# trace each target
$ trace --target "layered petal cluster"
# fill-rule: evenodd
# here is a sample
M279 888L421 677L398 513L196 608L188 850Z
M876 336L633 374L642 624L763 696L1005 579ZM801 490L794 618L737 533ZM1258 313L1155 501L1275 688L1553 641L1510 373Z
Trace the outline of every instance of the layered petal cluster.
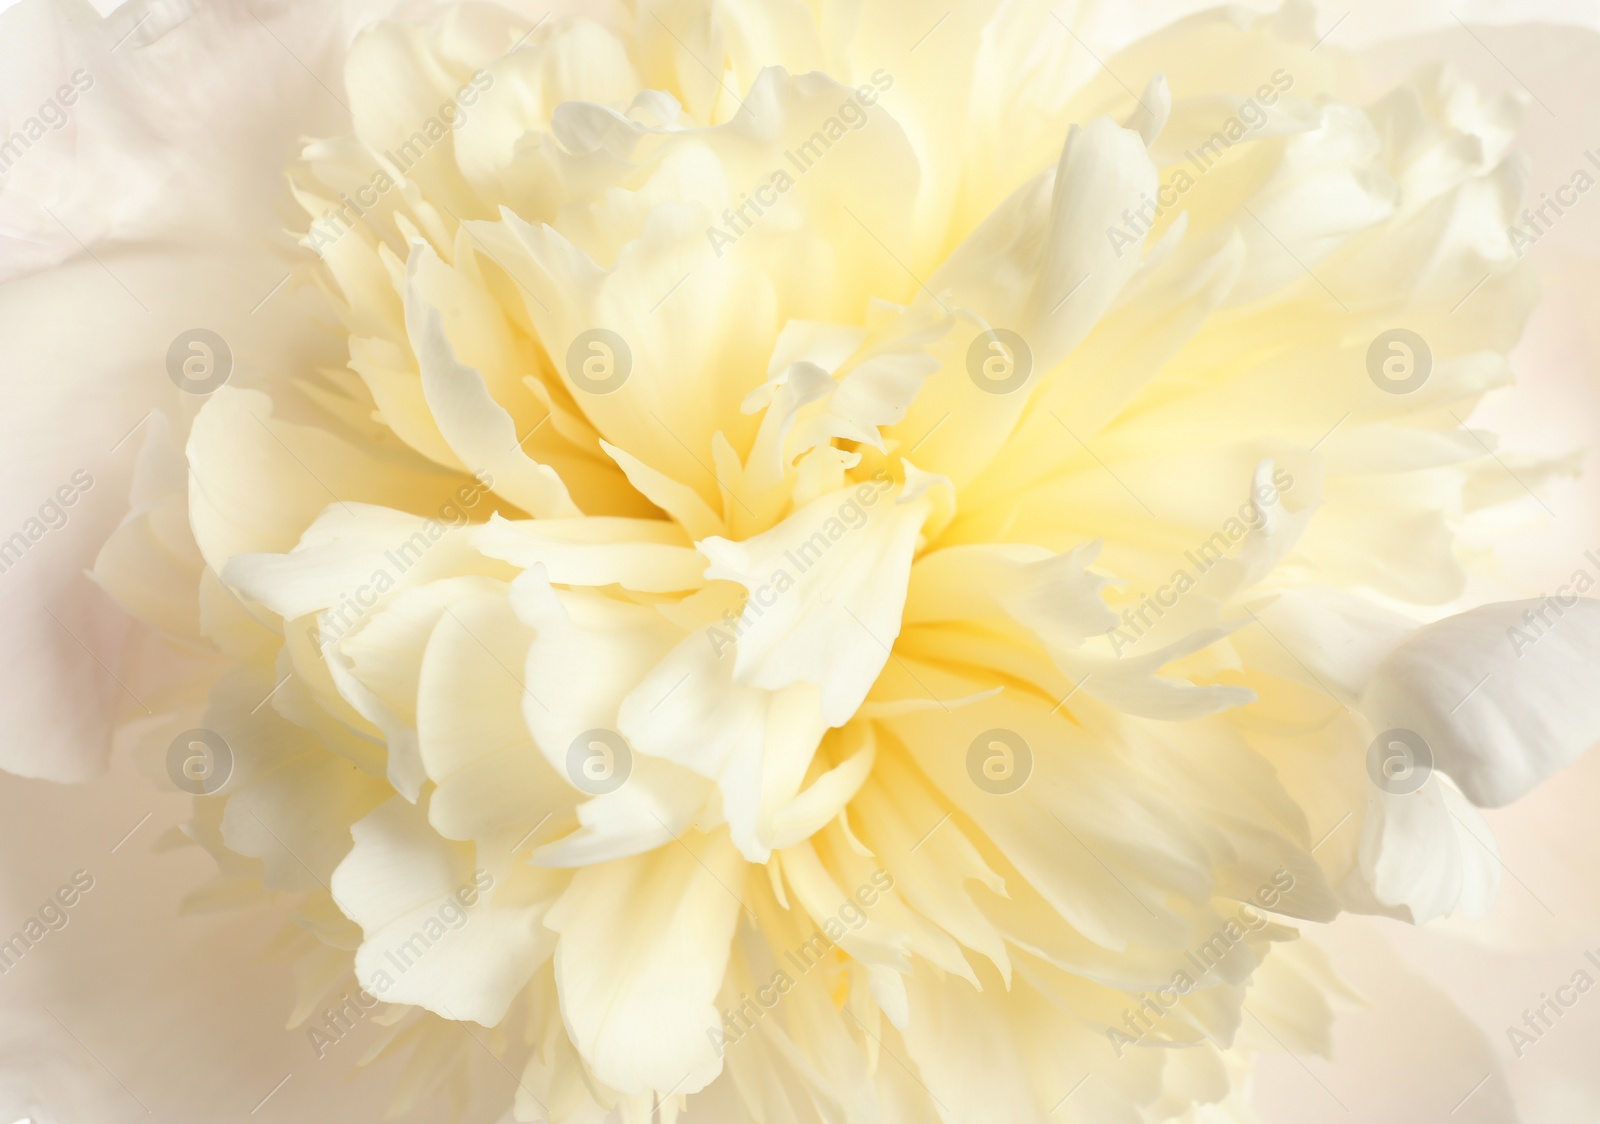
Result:
M289 172L305 263L348 341L347 364L214 387L183 433L152 425L132 512L100 555L96 578L147 623L216 655L202 728L227 745L228 774L198 800L191 835L219 858L212 903L285 893L298 901L296 1025L307 1025L350 973L385 1006L386 1045L419 1059L401 1103L453 1081L463 1021L489 1027L522 1120L672 1119L702 1091L762 1121L1123 1121L1247 1119L1242 1080L1255 1049L1322 1050L1341 987L1298 928L1351 909L1421 920L1486 905L1500 869L1478 806L1505 804L1600 738L1600 709L1582 689L1600 664L1600 610L1587 600L1462 607L1471 527L1565 464L1513 460L1463 420L1497 386L1537 292L1507 236L1524 184L1511 144L1522 107L1435 69L1372 101L1298 6L1269 17L1222 10L1188 19L1102 63L1072 29L1082 14L1046 3L828 6L641 0L533 21L481 4L372 25L353 45L344 74L353 132L307 143Z

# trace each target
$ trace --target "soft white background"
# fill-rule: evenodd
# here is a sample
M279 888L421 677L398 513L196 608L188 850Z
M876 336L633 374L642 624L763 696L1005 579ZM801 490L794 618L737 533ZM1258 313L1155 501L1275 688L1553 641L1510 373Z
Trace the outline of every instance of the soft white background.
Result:
M186 799L159 791L119 758L108 775L78 787L0 777L0 929L8 933L80 867L97 880L70 920L0 981L0 1124L32 1112L38 1124L113 1124L117 1121L368 1120L395 1068L347 1082L344 1073L369 1036L359 1033L319 1062L301 1033L284 1031L287 967L261 957L277 921L265 912L174 919L180 899L209 874L209 863L194 851L157 852L152 844L186 815ZM1417 929L1371 919L1347 919L1316 936L1371 1005L1340 1020L1334 1059L1271 1057L1260 1068L1257 1099L1266 1124L1461 1122L1572 1124L1600 1119L1600 990L1588 995L1519 1060L1505 1030L1585 963L1583 949L1600 949L1599 754L1593 753L1511 809L1489 813L1506 865L1497 910L1485 923ZM1429 0L1363 0L1322 5L1320 27L1334 29L1322 49L1362 50L1372 67L1376 91L1423 60L1446 57L1486 89L1526 86L1534 94L1522 147L1534 159L1533 192L1567 181L1586 149L1600 146L1600 0L1446 3ZM1546 282L1546 298L1514 360L1521 388L1486 404L1473 421L1492 424L1511 448L1553 453L1600 444L1600 192L1594 192L1531 251ZM1600 542L1600 463L1586 481L1558 484L1547 497L1554 519L1530 501L1528 526L1504 545L1496 596L1530 596L1557 588ZM39 546L27 564L70 570L116 513L115 486L94 493L95 509ZM1107 44L1205 4L1122 0L1104 28ZM117 262L117 273L153 305L150 349L171 334L161 302L161 266L132 253ZM326 95L262 35L260 64L283 95L311 105ZM54 282L79 288L115 323L125 298L90 261ZM196 167L170 173L212 178L207 197L234 188L234 206L268 208L277 183L264 152L265 194L252 199L196 152ZM248 304L278 279L268 258L255 274L218 278L231 302ZM509 1095L514 1079L487 1065L477 1079ZM71 606L91 595L80 582L57 587ZM289 1080L255 1116L249 1111L287 1073ZM308 33L300 51L315 67L318 36ZM7 519L38 502L28 497L2 510ZM59 380L73 373L45 370L26 377ZM12 575L3 575L0 594L13 598ZM39 736L13 726L9 738Z

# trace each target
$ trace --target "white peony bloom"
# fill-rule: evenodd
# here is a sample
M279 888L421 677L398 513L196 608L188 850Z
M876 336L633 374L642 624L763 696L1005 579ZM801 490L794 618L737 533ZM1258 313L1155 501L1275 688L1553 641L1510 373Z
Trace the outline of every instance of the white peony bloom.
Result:
M1577 580L1546 597L1489 598L1472 583L1512 515L1576 458L1511 453L1468 417L1499 387L1539 294L1526 246L1529 163L1513 149L1532 92L1488 93L1441 65L1374 93L1304 4L1265 15L1224 8L1141 28L1113 55L1089 5L850 6L642 1L533 10L485 5L194 10L133 3L109 18L32 1L7 14L0 56L59 85L0 78L4 324L39 361L62 330L108 339L9 423L31 469L3 528L12 643L47 653L16 664L2 766L35 779L84 780L103 766L113 725L158 782L194 796L190 819L162 842L197 845L215 862L187 906L270 920L297 1071L378 1067L357 1104L489 1120L1244 1121L1258 1054L1329 1052L1334 1012L1357 998L1302 930L1348 911L1417 923L1487 914L1503 867L1483 810L1512 803L1600 739L1600 602ZM294 1078L270 1089L176 1089L151 1110L177 1120L257 1114ZM0 952L8 975L101 884L87 865ZM80 1110L20 1063L0 1104L43 1122ZM207 931L204 965L220 974L252 957L233 919ZM91 579L59 563L68 546L92 557Z

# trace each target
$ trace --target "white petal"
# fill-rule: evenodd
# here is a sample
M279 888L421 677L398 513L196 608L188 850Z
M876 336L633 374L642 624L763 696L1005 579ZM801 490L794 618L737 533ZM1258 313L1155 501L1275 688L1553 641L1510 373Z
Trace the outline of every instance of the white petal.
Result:
M332 610L320 623L325 636L339 637L401 592L433 581L475 573L509 578L510 570L482 558L471 546L470 530L383 507L354 503L329 505L288 553L251 553L236 555L221 570L225 582L289 621L326 609Z
M356 969L363 986L383 1000L420 1005L448 1018L498 1025L513 998L551 951L552 940L541 923L548 901L502 904L506 891L486 869L474 869L474 847L441 840L427 824L425 811L395 797L353 826L354 847L332 876L332 890L339 907L362 926L365 938L356 956Z
M1418 733L1431 749L1434 767L1450 775L1472 803L1490 808L1508 804L1600 740L1600 692L1594 688L1600 673L1600 601L1575 598L1565 607L1556 599L1494 603L1424 626L1403 641L1377 668L1360 706L1378 732L1399 727Z
M1368 813L1360 848L1361 869L1378 900L1388 905L1407 907L1418 925L1459 910L1464 920L1474 920L1486 915L1500 881L1499 849L1487 824L1447 775L1434 774L1415 792L1402 795L1373 788L1369 792Z
M349 849L349 825L379 804L389 792L380 782L343 758L329 753L272 713L270 719L307 743L302 752L273 763L228 798L221 828L230 850L264 860L263 883L271 888L299 892L320 889Z

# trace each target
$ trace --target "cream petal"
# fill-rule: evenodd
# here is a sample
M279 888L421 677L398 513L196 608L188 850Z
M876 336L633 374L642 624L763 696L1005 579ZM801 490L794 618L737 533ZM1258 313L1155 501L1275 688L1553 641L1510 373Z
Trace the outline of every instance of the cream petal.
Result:
M935 792L911 770L901 755L885 753L873 776L850 806L861 839L894 875L896 890L911 906L967 948L989 958L1009 986L1011 965L1002 928L989 921L965 885L971 880L1009 901L1006 882L985 862L960 825L949 822L948 813ZM839 772L856 763L854 757L834 771ZM1040 912L1052 919L1056 916L1047 909ZM1025 885L1011 893L1025 893ZM1062 928L1046 920L1046 927Z
M893 884L878 861L859 854L827 864L818 853L819 844L830 850L838 839L810 840L780 853L782 881L791 900L817 926L811 932L825 935L865 968L872 997L892 1025L903 1026L908 1013L904 975L911 969L914 953L930 957L939 968L971 978L971 973L954 942L905 907L892 892ZM844 912L862 887L883 890L861 922ZM808 959L817 956L818 944L799 942L797 950Z
M745 865L726 838L695 836L655 852L582 869L545 916L545 924L558 935L554 962L564 1021L576 1047L601 1081L623 1093L700 1091L721 1071L722 1061L706 1030L721 1025L714 1001L720 987L741 905L738 893Z
M445 579L400 593L387 607L352 633L324 649L330 675L341 694L353 708L382 732L388 749L388 779L398 793L415 803L426 777L417 731L417 708L425 650L434 629L450 607L477 594L493 593L498 586L488 578L461 577Z
M775 691L740 685L733 679L733 660L727 657L733 644L723 629L711 626L682 640L624 701L618 715L619 729L639 752L670 761L718 783L733 842L750 862L766 862L774 845L777 819L796 797L825 728L815 687L801 683Z
M819 497L771 530L737 544L717 537L698 544L711 563L706 572L708 578L736 581L751 592L738 626L734 681L771 690L810 681L822 689L823 716L830 726L842 725L861 704L889 656L889 649L899 632L912 554L932 504L924 499L886 505L880 481Z
M537 749L523 714L533 704L524 668L533 633L512 613L505 589L481 590L437 606L419 605L433 621L415 683L417 741L422 768L437 786L429 802L429 821L446 839L481 839L506 831L535 831L550 817L565 817L577 801L569 785ZM379 626L403 608L398 604L378 620ZM370 628L357 635L355 651L359 653Z
M625 697L680 637L683 631L651 608L617 601L591 591L553 590L541 567L527 571L512 585L512 606L519 619L535 631L525 662L524 719L548 765L575 791L585 791L581 760L574 751L596 731L620 736L618 714ZM595 796L578 807L580 830L539 850L536 861L551 866L579 865L656 848L683 831L703 804L709 784L675 763L637 754L630 745L625 760L607 759L608 768L622 771L619 787Z
M452 502L459 477L418 465L391 463L383 472L374 472L363 450L328 431L273 417L271 400L260 392L223 386L213 392L193 423L186 451L191 468L189 503L194 536L208 564L220 573L234 555L255 552L282 553L289 551L330 504L368 504L396 509L441 512Z
M525 571L512 585L512 606L518 618L535 632L524 666L528 696L523 709L530 730L550 765L565 776L569 749L577 736L594 729L616 729L618 711L626 695L681 637L681 630L650 608L614 600L592 591L553 590L541 567Z
M1075 929L1105 948L1122 949L1130 943L1169 945L1180 939L1184 925L1173 909L1173 899L1180 893L1198 901L1210 897L1211 875L1197 836L1169 797L1131 779L1129 763L1091 749L1093 738L1038 696L1009 691L954 710L912 712L883 721L950 803L967 815ZM934 666L919 665L913 673L941 698L973 694L971 681ZM998 759L1007 769L1004 780L1018 782L1014 791L982 783L987 765ZM1019 737L1028 750L1026 757L1008 740L1008 757L993 748L995 737ZM1063 867L1061 853L1081 855L1084 864Z
M836 387L831 371L810 360L797 360L745 398L742 408L748 414L764 408L761 426L746 465L747 474L757 487L771 488L782 482L795 457L789 441L803 408L830 395ZM780 336L778 348L785 348L786 340Z
M132 484L128 514L96 556L93 572L95 581L131 613L177 636L197 636L200 628L195 593L203 566L187 524L187 464L172 443L167 415L155 411L149 417Z
M1171 89L1164 75L1158 73L1148 81L1135 109L1123 123L1123 127L1139 133L1147 148L1152 147L1157 139L1163 132L1172 113Z
M552 467L535 462L523 451L515 420L492 396L481 372L460 362L445 332L440 310L426 304L413 281L420 262L436 257L430 247L420 243L413 246L406 295L407 329L421 365L423 388L431 412L460 461L503 496L536 517L571 517L579 514L561 478Z
M1156 191L1156 172L1139 135L1102 118L1071 130L1056 167L1018 190L946 260L928 284L944 303L970 310L977 323L960 325L931 349L944 368L930 380L894 433L908 444L918 446L919 464L964 486L1004 444L1035 390L1092 329L1139 267L1139 245L1123 246L1108 238L1108 231L1122 228L1122 212ZM1002 393L978 383L986 374L974 368L973 349L990 329L1005 329L1019 334L1032 362L1019 387ZM990 341L990 346L1007 348L1006 377L1014 380L1024 367L1011 345ZM958 428L938 424L952 413L964 420Z
M697 822L696 814L705 806L712 790L707 781L674 764L647 757L635 757L625 783L619 788L586 801L576 808L580 829L534 851L531 862L547 867L579 867L600 864L652 851L674 841Z
M350 46L343 72L356 136L374 154L399 149L451 99L458 86L419 30L396 21L384 20L364 29ZM407 177L422 186L429 197L458 212L465 210L472 197L453 160L418 160L406 170ZM447 129L442 141L453 150L453 136Z
M902 1033L906 1048L932 1098L949 1120L1003 1119L1038 1124L1062 1120L1134 1124L1143 1118L1134 1105L1154 1095L1159 1086L1160 1059L1155 1051L1116 1055L1103 1034L1058 1015L1047 998L1031 987L1002 988L996 977L981 991L964 983L939 983L926 967L913 974L909 986L913 1016ZM1078 1096L1069 1096L1081 1081L1084 1086Z
M1284 143L1282 162L1249 204L1256 218L1242 216L1238 223L1251 257L1232 299L1245 304L1295 284L1307 284L1305 270L1313 269L1356 234L1378 225L1393 214L1397 190L1386 175L1378 174L1371 166L1381 144L1371 122L1361 110L1346 106L1328 106L1317 128L1291 135Z
M772 827L772 849L790 848L810 837L839 815L851 804L872 770L876 758L875 747L868 728L862 731L863 745L844 761L821 774L774 817Z
M734 683L728 653L735 643L714 625L683 638L623 700L618 717L621 731L641 752L671 760L705 777L716 779L734 756L751 752L759 754L764 735L770 692Z
M601 446L626 474L630 484L649 500L677 521L691 537L697 540L723 531L723 520L702 497L698 492L648 465L624 450L602 441Z
M1005 615L1036 631L1048 644L1069 647L1114 628L1119 620L1105 605L1100 592L1109 580L1087 571L1100 549L1095 543L1059 555L1043 548L1006 544L982 544L947 548L921 556L913 567L904 616L906 625Z
M1076 441L1061 442L1065 427L1084 441L1093 441L1109 421L1146 387L1202 328L1232 288L1246 258L1242 239L1235 237L1199 262L1171 259L1161 267L1135 281L1138 296L1110 310L1067 359L1061 377L1040 388L1038 398L968 496L987 501L990 488L1015 489L1015 479L1040 479L1067 466L1081 451Z
M1168 646L1146 653L1113 658L1086 651L1056 649L1051 652L1054 662L1088 693L1130 714L1170 721L1192 719L1254 702L1256 694L1251 688L1222 684L1201 685L1179 676L1159 674L1170 664L1204 649L1231 633L1231 626L1200 630Z
M512 521L497 517L473 533L472 544L483 553L525 569L542 565L553 584L580 586L620 585L636 591L665 593L693 590L703 585L704 561L675 524L657 520L596 517L568 520L546 518L529 521Z

